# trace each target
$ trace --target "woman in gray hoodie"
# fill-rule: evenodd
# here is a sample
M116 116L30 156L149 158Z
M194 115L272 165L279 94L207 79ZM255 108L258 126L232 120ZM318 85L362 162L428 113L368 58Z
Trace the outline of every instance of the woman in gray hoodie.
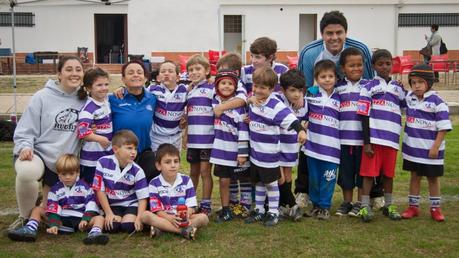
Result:
M27 160L31 161L35 155L41 159L45 166L44 172L23 173L25 171L16 171L16 196L19 209L19 219L10 225L10 229L21 226L28 217L38 198L39 187L38 180L42 179L43 205L45 209L47 197L50 188L59 180L56 172L55 163L60 155L67 153L78 155L79 149L79 141L77 135L78 114L86 100L79 100L76 93L82 84L83 73L83 65L80 59L74 56L65 56L60 59L58 66L58 80L48 80L44 88L36 92L32 97L27 107L17 125L14 135L14 156L22 161ZM37 177L40 173L44 176Z

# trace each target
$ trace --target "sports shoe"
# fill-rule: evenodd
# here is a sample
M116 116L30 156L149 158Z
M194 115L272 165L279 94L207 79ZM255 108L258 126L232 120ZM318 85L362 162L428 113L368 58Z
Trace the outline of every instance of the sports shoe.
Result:
M289 206L289 205L285 206L279 206L278 211L279 209L279 216L278 214L279 220L289 219L288 218L290 217L291 209Z
M361 208L361 203L359 202L355 202L352 207L352 208L348 213L348 215L353 217L357 217L359 216L359 212Z
M394 204L389 204L391 205L385 206L382 209L382 213L386 216L390 218L392 220L399 220L401 219L401 215L398 213L397 208Z
M311 209L304 214L307 217L313 217L317 216L317 215L320 210L321 209L315 206L314 205Z
M362 206L358 214L359 218L360 216L362 220L364 222L369 222L373 219L374 215L370 207L368 206Z
M7 231L11 231L22 227L26 225L27 221L27 219L20 217L18 217L15 221L8 226Z
M348 215L348 213L352 210L353 206L351 203L347 202L343 202L337 210L335 214L335 215L340 216Z
M418 207L413 206L409 206L401 215L402 218L405 219L411 219L411 218L419 216L419 214L420 212Z
M26 226L24 226L8 231L8 232L7 237L14 241L27 242L33 242L36 240L37 236L37 231L32 230L30 229Z
M185 238L189 240L195 240L197 230L198 229L192 226L187 226L189 227L182 228L181 233L181 235Z
M104 245L108 243L109 239L108 235L104 234L100 232L94 232L96 233L92 233L88 234L83 240L83 243L86 245L96 244L97 245Z
M221 223L231 221L233 218L231 210L230 211L229 207L226 209L222 209L218 214L216 220L217 223Z
M275 214L270 212L267 212L264 219L263 225L268 227L275 226L278 222L278 215Z
M445 219L444 215L441 213L441 209L439 207L437 208L430 208L431 215L432 219L433 219L438 222L443 222Z
M293 221L300 221L302 217L303 213L301 207L300 209L299 205L295 205L290 209L290 213L289 215L292 220L293 218Z
M296 203L299 207L303 209L307 207L309 203L309 199L307 194L305 193L297 193L295 200Z
M150 232L149 234L150 238L154 238L159 237L162 233L162 231L156 227L152 226L150 226Z
M370 200L371 206L373 210L378 210L382 209L385 205L385 201L384 196L380 196L382 197L378 197L372 198Z
M317 214L317 219L322 220L329 220L330 216L330 213L328 209L320 209Z
M210 209L203 207L199 207L198 212L199 213L206 214L204 215L210 216L211 214L211 209Z
M258 209L254 209L256 210L251 211L250 215L243 221L247 224L251 224L256 222L261 221L263 220L264 214L260 213Z

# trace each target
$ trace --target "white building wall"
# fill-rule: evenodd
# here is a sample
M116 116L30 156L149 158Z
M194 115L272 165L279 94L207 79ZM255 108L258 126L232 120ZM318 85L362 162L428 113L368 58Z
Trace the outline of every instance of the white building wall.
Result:
M127 6L121 5L106 6L104 5L84 5L64 6L61 5L57 6L31 6L25 7L17 6L14 12L33 12L35 15L35 27L15 27L15 34L16 52L24 52L28 53L38 51L76 52L78 47L88 47L88 52L94 52L95 45L94 34L94 14L112 13L123 14L127 14ZM12 48L12 40L11 27L0 27L1 48ZM9 12L9 8L5 6L1 6L0 12Z

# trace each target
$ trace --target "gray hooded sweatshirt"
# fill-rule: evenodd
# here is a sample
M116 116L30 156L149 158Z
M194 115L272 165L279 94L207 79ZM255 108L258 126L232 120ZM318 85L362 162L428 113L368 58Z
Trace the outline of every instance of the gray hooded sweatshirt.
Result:
M46 166L53 171L56 171L55 164L59 156L66 153L69 153L77 155L80 149L77 133L78 115L86 100L79 100L77 96L77 91L70 94L63 91L54 80L48 80L44 88L36 92L32 97L27 107L17 125L14 135L14 141L15 145L13 151L15 155L19 155L20 151L26 147L30 148L43 159Z

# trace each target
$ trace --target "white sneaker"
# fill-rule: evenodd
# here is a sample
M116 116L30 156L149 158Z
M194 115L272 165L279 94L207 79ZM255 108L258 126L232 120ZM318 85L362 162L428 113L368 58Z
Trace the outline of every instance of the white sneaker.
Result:
M294 205L290 210L290 214L289 214L291 218L295 221L299 221L302 218L303 214L302 210L301 209L298 205Z
M373 210L378 210L382 209L385 205L385 200L383 196L381 197L371 198L370 201L371 205Z
M307 194L305 193L297 193L295 200L296 204L300 207L299 208L303 209L307 207L309 203L309 198Z

